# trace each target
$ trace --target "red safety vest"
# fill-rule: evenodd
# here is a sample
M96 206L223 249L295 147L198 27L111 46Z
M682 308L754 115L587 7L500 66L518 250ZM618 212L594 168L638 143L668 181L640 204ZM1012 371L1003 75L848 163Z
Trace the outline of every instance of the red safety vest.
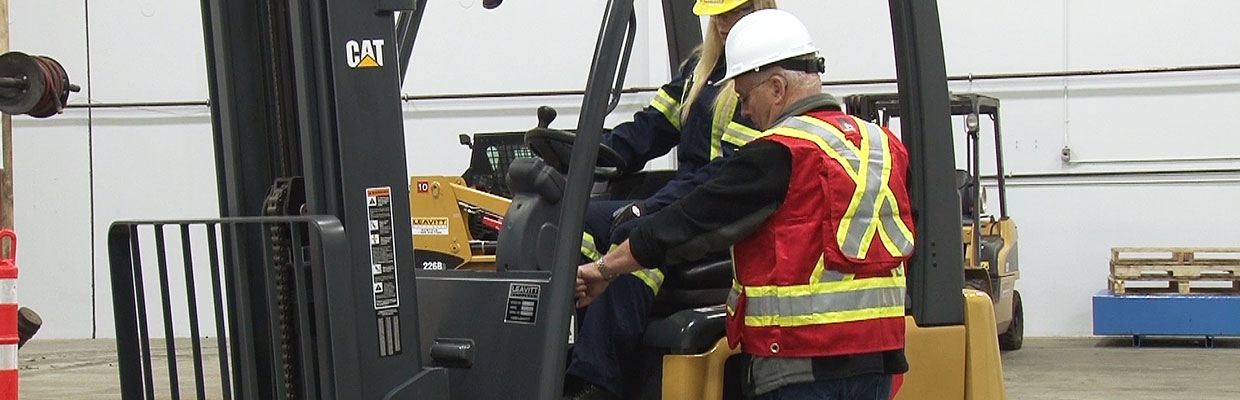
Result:
M812 357L870 353L904 348L905 281L903 263L913 252L914 230L906 186L908 153L896 137L883 128L837 111L824 111L787 119L758 139L777 142L790 149L792 170L784 203L755 231L733 247L736 280L728 304L728 335L731 346L741 345L744 352L767 357Z

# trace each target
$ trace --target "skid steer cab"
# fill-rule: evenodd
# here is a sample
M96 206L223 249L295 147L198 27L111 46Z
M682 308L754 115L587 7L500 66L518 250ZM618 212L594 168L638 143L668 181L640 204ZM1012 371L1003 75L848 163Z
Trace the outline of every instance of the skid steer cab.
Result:
M471 168L462 176L414 176L410 178L410 200L416 264L423 270L419 275L419 292L432 297L468 298L458 280L436 278L438 271L465 279L484 279L493 274L516 274L532 271L545 271L551 263L546 258L553 247L569 157L576 134L547 127L555 117L555 110L542 106L538 111L538 126L526 132L476 134L472 140L462 134L461 144L472 147ZM727 365L744 365L726 361L737 352L726 346L723 305L732 282L731 262L725 253L705 261L668 268L654 308L655 317L644 336L652 376L634 390L647 399L723 398L726 390L740 397L740 386L725 388L724 382L741 383L740 369L733 367L726 373ZM605 144L598 151L593 199L642 199L670 180L675 171L649 171L619 176L625 161ZM464 337L481 334L486 327L456 322L453 314L439 308L420 310L424 337L445 337L444 329L455 332L474 331ZM470 368L449 370L460 379L475 380L478 393L486 393L500 369L520 364L500 362L469 362ZM436 357L433 352L428 356L438 366L462 365L462 361ZM494 349L493 356L510 357L513 349Z

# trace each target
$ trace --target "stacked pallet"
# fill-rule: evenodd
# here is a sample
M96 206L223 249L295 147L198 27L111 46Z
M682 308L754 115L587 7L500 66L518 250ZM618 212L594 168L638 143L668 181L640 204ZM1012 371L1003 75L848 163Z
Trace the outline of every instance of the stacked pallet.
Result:
M1190 294L1204 293L1217 294L1240 294L1240 248L1147 247L1112 247L1111 255L1109 285L1111 292L1115 294L1136 293L1167 293ZM1167 286L1151 287L1131 287L1126 284L1131 282L1166 282ZM1203 282L1230 282L1230 287L1217 284L1208 284Z

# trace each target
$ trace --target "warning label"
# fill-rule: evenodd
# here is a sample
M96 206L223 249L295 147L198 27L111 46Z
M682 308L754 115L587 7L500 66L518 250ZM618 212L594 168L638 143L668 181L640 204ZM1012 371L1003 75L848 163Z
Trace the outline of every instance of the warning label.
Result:
M507 306L504 322L508 323L535 324L541 289L539 285L511 283L510 286L510 292L508 297Z
M449 218L412 218L412 229L413 235L440 235L444 236L449 235Z
M396 260L390 187L366 188L371 258L370 271L372 275L372 290L375 310L394 308L399 306L399 293L395 266Z

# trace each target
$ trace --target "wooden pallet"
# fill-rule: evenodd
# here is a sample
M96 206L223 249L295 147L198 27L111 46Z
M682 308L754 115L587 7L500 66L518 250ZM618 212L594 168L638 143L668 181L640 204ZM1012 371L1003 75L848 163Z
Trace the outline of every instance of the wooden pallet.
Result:
M1240 294L1240 248L1145 247L1113 247L1110 267L1109 286L1112 292L1117 294L1130 293L1211 293ZM1168 282L1166 287L1128 287L1125 282L1154 281ZM1200 281L1231 282L1231 287L1206 287L1194 286L1190 283Z
M1208 266L1240 266L1240 248L1172 247L1117 247L1111 249L1111 265L1153 265L1176 266L1185 265Z
M1110 291L1115 294L1137 294L1160 293L1197 294L1211 294L1240 295L1240 280L1231 280L1231 287L1215 286L1205 287L1192 285L1193 282L1198 282L1204 280L1170 279L1128 279L1109 277L1108 282ZM1166 282L1167 286L1153 287L1130 287L1126 283L1137 282L1159 282Z

